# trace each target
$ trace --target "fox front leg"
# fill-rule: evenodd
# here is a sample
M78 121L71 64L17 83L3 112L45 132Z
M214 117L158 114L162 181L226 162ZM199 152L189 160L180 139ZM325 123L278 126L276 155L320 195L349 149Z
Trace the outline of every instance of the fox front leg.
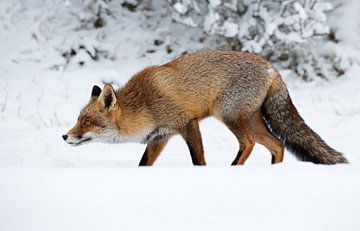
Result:
M161 138L157 139L151 143L148 143L148 144L144 153L140 161L139 166L152 166L153 164L156 160L167 143L170 137L170 135L163 135Z

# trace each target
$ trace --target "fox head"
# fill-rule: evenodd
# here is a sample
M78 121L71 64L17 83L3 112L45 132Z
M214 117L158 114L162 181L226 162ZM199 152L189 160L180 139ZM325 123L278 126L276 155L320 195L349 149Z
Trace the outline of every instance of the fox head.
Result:
M93 87L89 103L82 109L75 125L67 133L62 136L67 143L75 146L90 142L97 142L114 143L119 142L119 129L114 118L119 115L120 111L119 105L117 103L116 93L110 84L106 84L102 90L96 85Z

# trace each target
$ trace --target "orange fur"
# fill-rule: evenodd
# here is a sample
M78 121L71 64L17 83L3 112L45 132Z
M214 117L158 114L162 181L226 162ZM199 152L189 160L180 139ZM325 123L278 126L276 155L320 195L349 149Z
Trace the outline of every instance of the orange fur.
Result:
M89 104L80 113L78 123L63 137L67 142L74 145L92 141L108 142L112 143L133 141L147 143L147 148L139 165L152 165L169 139L174 134L181 134L188 145L192 160L194 165L206 165L198 123L204 117L213 116L225 123L238 139L240 147L233 164L244 164L251 152L255 142L264 145L272 155L272 163L278 163L283 160L284 144L292 150L301 159L321 163L331 164L347 162L340 154L332 149L314 132L306 125L291 102L287 89L278 72L270 63L255 55L243 52L221 51L204 51L185 55L163 65L148 67L133 76L124 87L116 91L107 83L102 90L94 85Z

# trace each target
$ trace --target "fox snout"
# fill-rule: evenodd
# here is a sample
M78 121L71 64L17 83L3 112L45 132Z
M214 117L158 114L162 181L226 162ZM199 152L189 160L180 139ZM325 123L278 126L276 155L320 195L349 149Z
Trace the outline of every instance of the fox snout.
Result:
M73 127L75 128L70 129L66 134L62 135L63 140L67 143L71 145L76 146L92 140L93 136L91 131L83 132L79 127L78 123Z
M64 141L68 141L67 140L69 136L67 134L63 134L65 135L62 135L62 137ZM77 136L78 139L81 139L83 137L81 136Z
M76 146L87 142L92 140L92 137L90 135L86 136L85 135L83 136L79 135L77 136L65 134L63 135L62 136L63 140L67 143L71 145Z

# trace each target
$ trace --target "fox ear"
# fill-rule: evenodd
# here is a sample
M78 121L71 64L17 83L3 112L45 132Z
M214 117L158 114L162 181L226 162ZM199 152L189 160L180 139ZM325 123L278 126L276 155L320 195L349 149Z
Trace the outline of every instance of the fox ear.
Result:
M96 85L94 85L92 89L91 96L90 100L92 101L92 100L96 99L100 96L101 92L101 88Z
M116 97L116 93L112 86L109 84L105 84L105 85L98 99L98 101L103 108L107 110L112 109L116 106L117 99Z

